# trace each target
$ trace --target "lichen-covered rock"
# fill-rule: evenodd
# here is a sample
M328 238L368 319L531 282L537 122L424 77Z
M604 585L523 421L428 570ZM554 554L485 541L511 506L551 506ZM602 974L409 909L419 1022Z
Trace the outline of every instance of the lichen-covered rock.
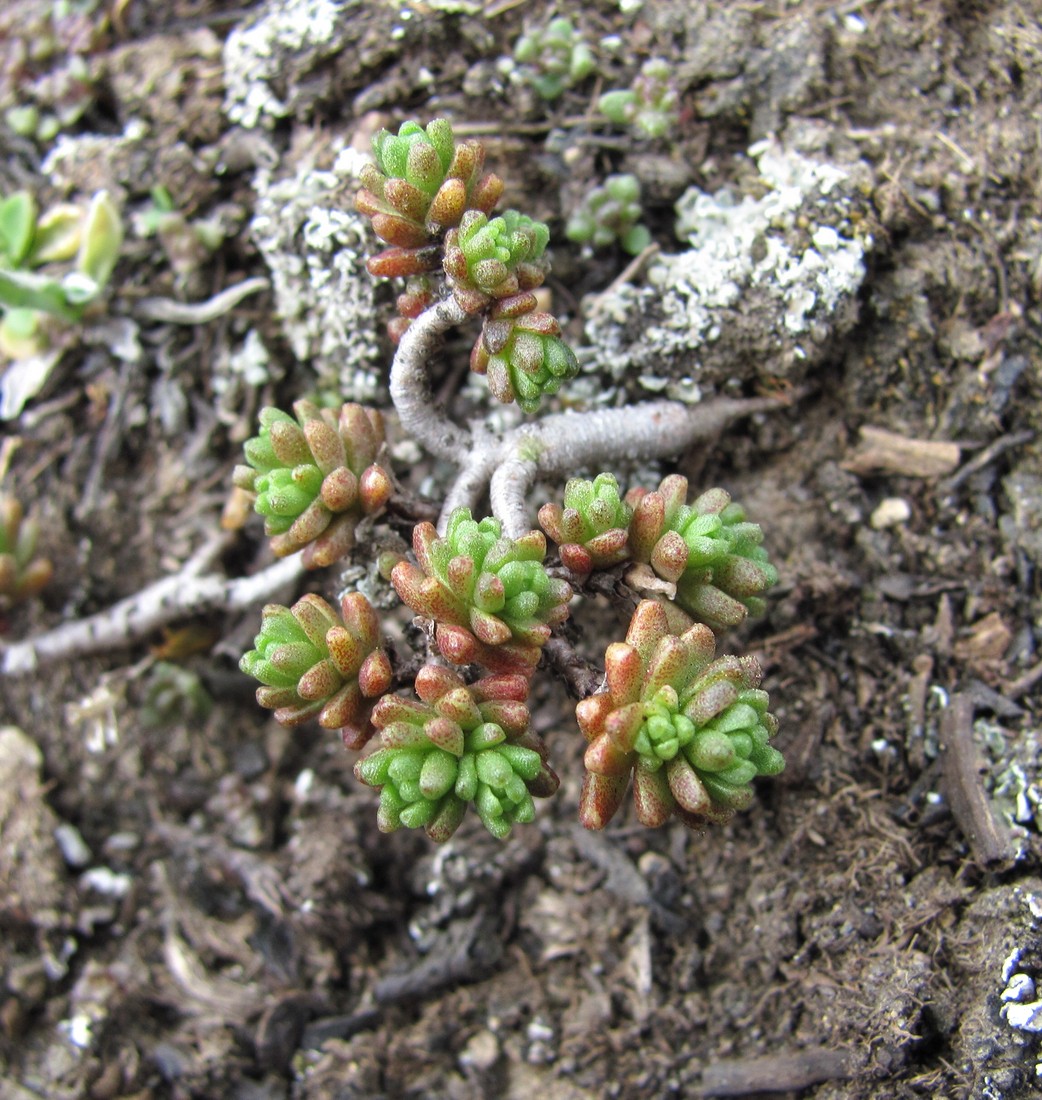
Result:
M302 164L294 175L275 179L268 171L260 171L254 181L257 196L250 234L270 270L278 316L294 357L317 372L319 389L334 392L342 399L373 403L381 393L380 374L384 362L373 281L365 268L368 236L367 219L349 208L343 197L366 158L347 149L327 172Z
M753 192L739 197L727 188L711 194L692 188L678 201L678 235L692 246L687 252L659 256L649 267L645 286L624 284L589 301L586 326L590 361L614 376L632 399L650 391L693 402L736 379L764 384L798 383L857 320L857 294L865 275L864 255L872 246L870 213L854 169L768 141L749 150L760 172Z
M224 46L225 113L232 122L249 129L258 126L272 128L280 118L305 115L315 104L331 98L357 82L366 71L378 65L400 50L404 33L393 34L399 14L395 5L366 4L359 0L268 0L244 23L231 31Z

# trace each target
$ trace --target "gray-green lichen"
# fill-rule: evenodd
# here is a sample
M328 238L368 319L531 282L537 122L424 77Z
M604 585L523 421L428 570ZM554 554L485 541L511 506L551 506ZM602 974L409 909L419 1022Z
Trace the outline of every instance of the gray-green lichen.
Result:
M396 4L368 4L360 0L269 0L228 36L223 53L225 95L224 108L230 121L248 129L259 126L271 129L281 118L302 118L318 102L342 98L346 90L364 86L370 73L388 57L398 51L405 34Z
M257 197L249 232L271 273L276 308L286 338L296 358L316 371L319 389L334 389L342 400L370 402L378 395L384 356L377 322L374 283L365 268L367 222L353 210L354 171L362 158L346 149L328 172L302 164L293 176L276 179L266 170L259 171L254 181Z
M337 28L346 6L343 0L276 0L265 5L254 18L231 32L224 46L225 96L225 111L230 121L249 128L259 125L270 127L290 113L293 85L285 81L286 57L319 61L340 49ZM280 77L286 88L276 91Z
M864 257L873 240L865 230L867 205L858 183L856 171L775 141L764 141L748 151L759 172L748 193L740 196L725 188L711 194L692 188L679 199L677 234L691 246L686 252L658 257L649 267L645 286L623 285L590 301L587 308L587 337L594 350L593 362L624 383L631 396L649 390L682 400L692 400L736 382L782 378L794 383L825 356L836 338L848 331L857 319L857 292L865 276Z

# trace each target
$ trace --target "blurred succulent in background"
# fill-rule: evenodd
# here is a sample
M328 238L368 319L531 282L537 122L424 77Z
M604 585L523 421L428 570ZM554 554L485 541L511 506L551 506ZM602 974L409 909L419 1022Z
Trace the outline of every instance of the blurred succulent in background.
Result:
M246 442L244 449L247 464L234 468L235 486L256 494L255 511L265 516L265 531L277 556L285 556L303 548L305 565L310 568L326 567L345 555L354 543L355 529L362 518L380 512L393 491L389 473L377 462L385 439L382 419L378 411L353 404L344 404L338 416L330 409L320 409L305 400L294 403L295 418L271 406L260 411L260 434Z
M4 310L0 328L0 352L12 358L35 354L47 345L41 315L50 315L66 322L79 322L87 308L101 295L114 269L124 237L119 211L107 192L98 192L86 208L71 204L57 204L41 214L32 193L19 190L0 201L0 308Z
M635 176L628 174L608 176L602 186L596 187L586 195L581 206L569 218L564 231L568 239L580 244L589 244L598 249L609 247L617 242L629 254L636 255L651 243L650 231L639 223L642 213L640 202L640 184Z
M723 489L711 489L687 505L688 479L672 474L654 491L632 490L625 499L635 509L629 532L633 560L648 564L661 579L676 584L676 603L695 619L719 630L737 625L750 614L762 614L765 608L764 593L778 581L777 569L769 562L760 526L746 521L744 511Z
M321 597L308 593L290 608L273 604L264 607L260 634L240 662L240 670L262 682L256 693L259 705L274 710L276 719L285 726L296 726L314 717L323 728L340 729L347 747L360 749L371 736L370 714L373 701L391 689L393 676L390 660L381 645L379 623L373 607L363 595L353 591L340 600L340 615Z
M638 130L649 138L658 139L666 137L679 121L680 95L672 81L672 71L669 63L661 59L649 59L641 68L630 89L609 91L601 95L598 101L598 109L614 123Z
M53 575L53 567L50 561L36 555L39 532L37 523L32 518L25 518L21 504L12 496L0 493L0 610L36 594L44 588Z
M210 256L220 248L224 240L224 229L214 220L189 220L183 211L179 210L168 188L159 184L151 190L149 206L134 217L134 229L140 237L158 237L179 285L183 285L202 269Z
M213 706L213 701L197 673L181 665L166 661L157 661L148 672L145 684L145 694L141 709L142 724L155 729L165 729L177 725L193 726L202 723L209 715Z
M380 731L376 752L356 763L355 774L362 782L381 789L377 826L384 832L423 826L431 838L442 843L456 831L470 803L489 832L501 840L508 836L514 823L528 823L534 819L533 797L547 797L555 792L560 782L546 763L545 745L529 728L529 712L524 703L529 688L524 676L489 676L468 686L458 675L441 666L425 665L414 682L420 702L388 695L374 708L373 721Z
M519 63L518 73L522 80L530 85L543 99L550 100L558 98L564 90L580 82L595 70L595 61L593 53L577 32L568 18L553 18L545 27L533 29L519 38L513 50L514 60Z
M584 759L587 769L580 802L580 821L588 828L602 829L620 805L632 774L637 819L653 828L675 815L694 827L703 819L722 821L748 806L753 796L751 780L757 776L778 774L784 767L783 757L768 743L778 724L767 711L768 697L759 688L761 673L755 659L726 656L714 660L715 640L710 628L697 623L679 636L670 631L666 611L657 601L641 601L634 614L624 643L612 643L605 655L607 689L579 702L576 717L588 744Z

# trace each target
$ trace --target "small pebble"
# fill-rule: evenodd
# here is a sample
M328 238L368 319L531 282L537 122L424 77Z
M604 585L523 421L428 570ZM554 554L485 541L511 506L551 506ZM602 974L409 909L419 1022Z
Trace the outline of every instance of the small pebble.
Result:
M911 507L905 499L893 497L883 499L872 513L869 521L872 528L878 530L886 529L905 523L911 516Z
M78 869L87 865L93 856L91 850L84 840L80 832L73 824L63 823L57 826L54 831L54 836L65 861L70 867Z
M1029 975L1022 973L1015 973L1009 979L1007 986L1000 995L1000 999L1004 1002L1016 1002L1021 1003L1030 1001L1035 995L1035 983Z
M1002 1007L1001 1012L1010 1026L1016 1029L1036 1033L1042 1032L1042 1000L1026 1004L1008 1003Z

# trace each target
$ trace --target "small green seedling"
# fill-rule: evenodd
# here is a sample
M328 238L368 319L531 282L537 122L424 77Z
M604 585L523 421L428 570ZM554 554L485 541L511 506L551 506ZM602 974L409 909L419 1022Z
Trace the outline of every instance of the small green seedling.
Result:
M59 204L40 214L34 197L28 191L19 191L0 201L0 309L4 310L0 326L0 351L13 359L35 354L47 347L47 337L42 322L44 314L68 323L79 323L88 307L99 298L112 274L124 238L119 210L107 192L98 192L86 208L70 204Z
M651 59L644 64L630 89L614 90L601 94L597 108L615 124L635 129L651 139L663 139L679 122L679 93L672 81L672 72L669 63L661 59Z
M647 227L639 223L642 212L640 202L640 183L634 175L625 174L609 176L601 187L596 187L587 194L582 204L567 221L565 235L573 242L592 245L596 249L607 248L618 242L627 253L635 256L651 243L651 235Z
M595 70L595 61L592 51L575 30L570 20L562 17L551 20L545 27L533 29L518 39L514 49L514 59L521 65L518 71L523 81L531 85L542 98L549 101L557 98L567 89L579 83Z

